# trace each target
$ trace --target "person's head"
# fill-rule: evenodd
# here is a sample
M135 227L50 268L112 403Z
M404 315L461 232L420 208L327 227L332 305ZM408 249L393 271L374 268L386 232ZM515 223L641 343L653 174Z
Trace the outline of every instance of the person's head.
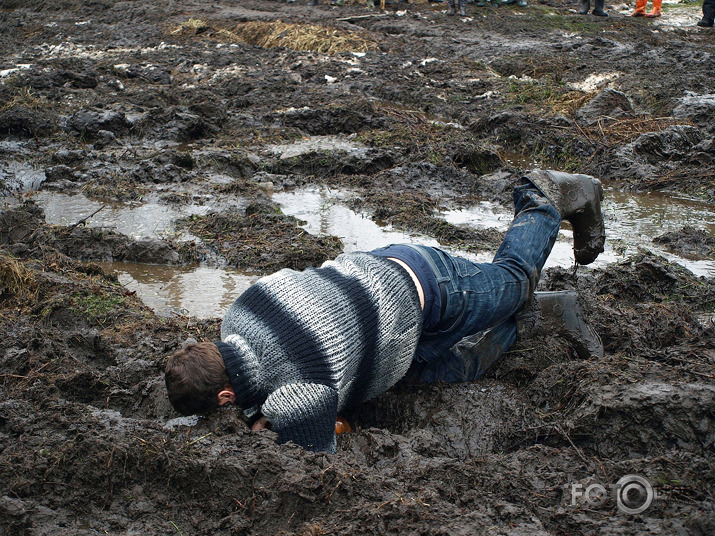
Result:
M180 413L184 415L190 415L198 413L205 413L221 405L229 403L235 403L235 398L222 356L218 348L213 342L189 343L173 354L168 360L165 371L165 381L169 399L173 407Z

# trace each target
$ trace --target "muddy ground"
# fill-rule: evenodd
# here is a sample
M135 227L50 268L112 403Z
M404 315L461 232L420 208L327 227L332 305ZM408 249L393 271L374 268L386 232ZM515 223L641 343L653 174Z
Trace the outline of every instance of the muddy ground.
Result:
M469 8L470 19L447 17L438 3L391 4L384 13L350 3L340 8L264 1L78 0L1 0L0 5L0 184L4 190L0 239L0 535L167 534L715 534L715 278L701 278L648 252L598 270L549 269L540 289L578 289L607 350L604 359L579 360L565 341L552 336L523 340L481 381L464 385L400 386L347 414L354 431L340 436L337 455L312 454L290 445L277 446L272 432L249 433L239 411L226 409L201 419L176 419L163 391L164 359L188 338L216 339L221 320L158 316L98 263L118 260L179 265L198 261L267 273L279 268L314 266L342 250L339 237L308 235L270 199L270 192L314 184L348 187L354 194L349 206L396 227L428 234L446 245L471 250L494 250L502 235L494 230L468 231L433 216L435 208L486 198L509 204L509 190L521 170L534 165L594 175L626 191L666 190L711 201L715 198L715 32L693 26L701 14L694 3L667 4L662 20L626 18L629 6L606 4L612 16L605 20L576 15L573 3L545 0L525 8ZM207 205L209 212L176 222L177 234L140 240L83 224L49 225L32 197L36 190L77 193L105 203L155 201L172 206ZM646 478L657 494L650 508L636 515L622 511L610 487L631 473ZM701 229L687 228L658 238L675 251L713 260L715 239ZM279 147L314 136L334 136L356 145L356 150L315 150L292 157ZM610 488L603 500L587 502L575 495L594 484Z

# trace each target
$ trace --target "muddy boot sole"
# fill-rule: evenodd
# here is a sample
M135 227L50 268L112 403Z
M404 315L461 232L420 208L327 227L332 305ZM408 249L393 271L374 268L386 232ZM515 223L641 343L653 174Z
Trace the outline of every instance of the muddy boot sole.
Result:
M601 209L601 203L604 197L602 184L596 178L591 184L585 183L583 187L592 191L587 195L595 201L586 206L583 211L568 217L573 229L574 245L574 257L579 264L586 265L591 263L604 251L605 237L605 229Z
M536 292L526 307L516 315L518 337L542 335L557 335L566 340L574 350L579 358L586 359L591 357L602 358L604 354L603 344L600 337L586 320L576 292L572 291L560 291L558 292Z
M557 209L563 219L572 224L574 242L574 256L577 263L584 265L592 263L604 250L605 238L605 229L601 209L601 205L604 195L602 184L598 179L587 175L573 174L547 170L535 170L527 174L524 178L542 192Z

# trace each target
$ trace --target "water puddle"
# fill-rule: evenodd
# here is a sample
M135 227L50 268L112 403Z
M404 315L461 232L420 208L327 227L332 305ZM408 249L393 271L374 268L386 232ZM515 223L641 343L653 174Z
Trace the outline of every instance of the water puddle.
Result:
M221 318L234 300L254 282L259 278L256 274L248 275L234 269L226 268L212 268L204 266L182 267L125 263L111 263L103 265L106 271L115 271L119 280L129 291L136 292L145 304L162 316L169 316L175 314L186 314L202 319Z
M515 168L526 170L541 168L541 163L529 156L523 153L516 152L500 151L499 154L500 158L506 163Z
M344 191L332 190L325 188L312 188L289 192L282 192L273 194L273 200L281 205L283 212L306 222L302 227L312 235L333 235L342 238L345 252L365 251L396 243L416 243L437 246L438 242L434 239L417 234L404 232L394 229L390 226L381 226L365 216L356 213L340 202L349 194Z
M90 227L110 229L135 239L148 238L159 238L176 233L173 221L192 215L204 215L210 211L211 207L207 205L169 206L161 203L156 199L148 198L146 202L121 204L115 203L104 204L90 199L80 194L71 195L53 192L39 191L32 197L45 212L46 221L51 224L64 225L72 225L86 218L86 224ZM187 240L193 237L183 236L180 239Z
M36 169L26 162L8 161L0 164L0 189L4 190L9 193L16 192L25 192L37 190L46 178L44 171Z
M687 224L715 235L715 212L706 204L698 201L675 197L660 193L638 194L621 192L611 187L606 193L603 209L607 235L606 249L590 267L604 267L609 263L621 261L645 248L683 266L700 276L715 276L715 261L696 261L672 254L652 243L652 239L667 232L677 231ZM340 202L348 193L324 189L313 188L276 194L272 198L280 204L284 212L307 222L303 227L312 234L332 234L343 238L346 252L368 250L394 243L407 242L434 246L438 244L433 238L416 234L407 234L388 227L381 227L371 220L350 210ZM480 228L494 228L505 231L513 218L513 212L495 203L481 202L471 207L443 212L441 216L449 223ZM547 268L558 266L566 268L573 266L572 233L569 229L562 229L546 265ZM477 262L490 262L494 252L474 254L456 250L451 251Z
M281 160L287 159L311 153L342 151L357 155L362 155L366 153L369 148L347 137L339 136L327 136L311 136L289 144L273 145L267 145L266 150L276 155L280 155Z
M699 276L712 277L715 273L715 261L705 260L692 260L670 253L653 243L652 239L667 232L676 231L687 225L715 234L715 213L709 205L699 201L676 197L660 193L633 194L619 191L613 188L607 188L602 208L606 226L606 243L605 250L590 267L603 267L610 263L621 261L634 254L641 248L647 249L687 268ZM463 224L480 228L489 227L506 230L512 218L512 213L500 206L482 203L476 206L443 213L446 221L458 225ZM572 231L562 228L545 268L557 266L568 268L574 264L572 248ZM490 253L474 256L462 255L481 262L490 261Z

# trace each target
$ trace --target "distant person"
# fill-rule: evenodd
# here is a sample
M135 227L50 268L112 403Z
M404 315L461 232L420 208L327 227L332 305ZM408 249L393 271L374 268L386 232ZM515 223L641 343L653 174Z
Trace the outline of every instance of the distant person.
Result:
M640 17L655 18L661 16L661 12L662 0L653 0L652 5L652 10L647 13L645 11L648 0L636 0L636 6L635 11L630 15L633 17Z
M329 4L333 6L342 6L344 2L344 0L330 0ZM306 5L309 6L315 6L319 4L319 0L309 0Z
M449 0L447 15L454 15L458 13L462 16L466 16L466 6L467 0ZM456 6L458 2L458 7Z
M310 450L336 452L336 422L339 412L383 393L402 379L411 382L463 382L478 379L515 341L517 334L540 332L563 335L582 358L604 355L600 338L584 321L575 292L534 293L540 274L559 232L562 218L572 222L575 259L581 264L591 263L603 250L605 233L601 211L602 184L591 176L536 170L524 175L513 193L515 217L491 263L475 263L429 246L395 245L372 251L343 254L317 268L309 268L301 272L285 269L260 279L236 299L223 318L220 342L189 343L169 358L164 375L170 403L183 415L204 413L222 405L238 405L252 422L251 430L269 428L277 433L279 443L292 442ZM451 350L469 342L462 350Z
M703 18L697 23L698 26L705 27L713 27L715 19L715 0L704 0L702 10L703 14Z
M609 16L604 10L604 0L595 0L594 4L594 8L592 13L594 16L607 17ZM589 13L590 5L590 0L581 0L579 14L586 15Z

